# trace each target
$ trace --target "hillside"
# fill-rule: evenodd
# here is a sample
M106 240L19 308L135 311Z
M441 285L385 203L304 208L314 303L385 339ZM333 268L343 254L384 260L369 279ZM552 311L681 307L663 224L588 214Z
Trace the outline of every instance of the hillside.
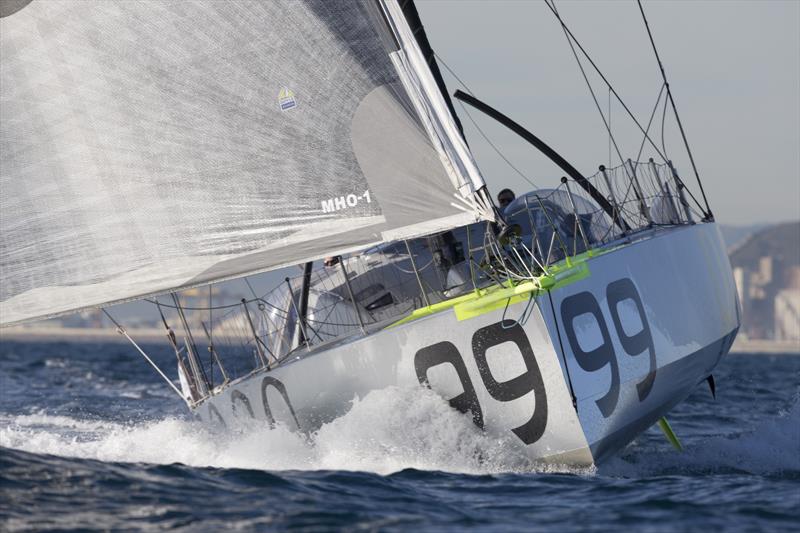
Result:
M733 250L741 244L754 233L765 228L769 225L764 223L758 223L760 224L744 225L745 226L720 224L719 227L725 243L728 250Z
M760 257L772 257L774 262L781 264L784 268L794 265L800 265L800 221L796 221L770 226L754 233L733 247L730 251L730 259L733 267L741 267L747 270L757 270Z

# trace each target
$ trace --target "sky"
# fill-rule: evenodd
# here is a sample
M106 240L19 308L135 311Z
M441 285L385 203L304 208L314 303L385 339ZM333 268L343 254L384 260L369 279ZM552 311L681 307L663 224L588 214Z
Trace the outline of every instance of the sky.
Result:
M800 219L800 1L656 1L643 3L704 187L717 222L739 225ZM479 99L502 111L548 143L585 175L594 174L600 164L610 165L608 135L558 21L542 1L417 0L417 7L433 49ZM663 82L636 1L559 1L555 4L565 22L640 121L646 124ZM469 110L473 119L509 160L539 187L555 186L563 172L521 139L478 111ZM490 189L496 192L507 185L518 192L534 188L503 161L481 136L457 103L469 143ZM611 103L611 125L624 157L635 158L642 138L619 104ZM675 121L668 114L665 135L666 150L691 190L700 197ZM604 112L608 111L608 90L596 76L591 79ZM442 67L451 94L461 85ZM652 137L660 144L660 110ZM645 150L643 159L656 155Z

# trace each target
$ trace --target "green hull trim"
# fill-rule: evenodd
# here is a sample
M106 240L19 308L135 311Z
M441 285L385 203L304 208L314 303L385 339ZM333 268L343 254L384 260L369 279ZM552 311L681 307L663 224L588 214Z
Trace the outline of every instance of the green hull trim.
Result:
M533 292L536 297L541 289L537 280L533 280L513 287L505 288L501 288L497 286L491 287L495 290L479 298L473 300L460 303L454 306L454 311L458 321L461 321L476 317L491 311L528 300Z
M453 308L458 321L467 320L501 308L529 300L531 296L536 297L543 291L553 291L591 276L587 260L601 254L589 252L570 258L569 263L554 265L549 269L549 274L512 286L507 281L503 286L495 285L415 310L405 317L386 327L387 330L448 309Z
M528 300L531 296L536 297L543 291L552 291L588 277L590 273L588 265L585 261L579 264L564 268L558 271L515 286L503 288L495 286L494 290L479 298L457 304L454 309L457 319L461 321L476 317L494 310Z
M417 309L412 312L407 316L390 325L385 329L388 329L416 320L423 317L431 315L453 307L461 303L479 298L488 291L492 289L492 286L489 289L479 290L428 306Z

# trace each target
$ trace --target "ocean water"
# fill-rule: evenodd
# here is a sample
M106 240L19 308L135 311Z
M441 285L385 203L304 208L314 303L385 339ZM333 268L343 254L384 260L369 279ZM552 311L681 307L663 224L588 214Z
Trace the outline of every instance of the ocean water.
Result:
M784 531L800 529L800 356L729 355L717 369L717 400L702 386L668 417L687 450L675 452L656 428L651 428L615 458L593 469L543 468L529 462L503 442L486 436L436 395L419 390L388 389L370 394L345 415L306 440L282 428L250 427L229 435L214 432L191 420L183 406L129 346L121 344L0 342L0 530L141 530L175 528L193 531L246 530L361 530L610 531L623 528L639 531ZM146 348L167 367L174 356L162 345Z

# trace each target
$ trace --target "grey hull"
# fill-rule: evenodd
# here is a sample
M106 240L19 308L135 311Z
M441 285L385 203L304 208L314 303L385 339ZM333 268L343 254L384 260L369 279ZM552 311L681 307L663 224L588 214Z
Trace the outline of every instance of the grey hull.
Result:
M256 372L233 383L195 409L199 417L229 424L243 416L285 425L308 434L348 411L354 398L364 398L370 391L393 387L431 387L488 433L503 438L534 460L581 465L596 463L615 453L686 397L697 384L706 378L731 346L739 326L738 303L729 264L716 225L710 223L657 230L593 255L585 261L585 275L548 292L466 315L452 308L365 336L345 339L301 355L271 370Z

